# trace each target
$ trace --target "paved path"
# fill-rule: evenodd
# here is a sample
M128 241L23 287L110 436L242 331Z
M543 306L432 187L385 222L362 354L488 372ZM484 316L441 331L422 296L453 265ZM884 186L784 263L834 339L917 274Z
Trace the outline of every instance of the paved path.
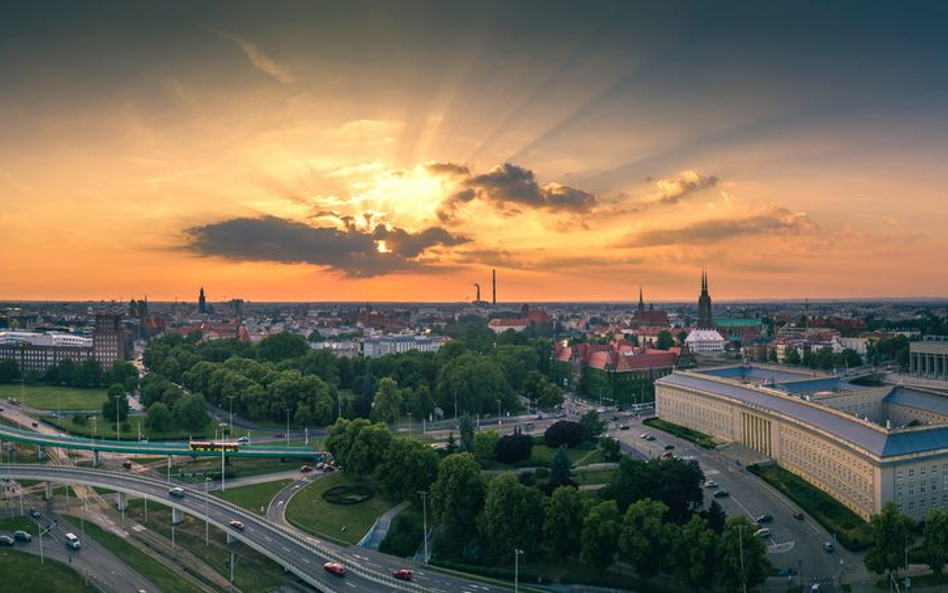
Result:
M375 550L379 549L381 543L385 538L390 528L394 517L410 505L410 501L403 501L378 517L375 523L363 539L358 545L362 547Z

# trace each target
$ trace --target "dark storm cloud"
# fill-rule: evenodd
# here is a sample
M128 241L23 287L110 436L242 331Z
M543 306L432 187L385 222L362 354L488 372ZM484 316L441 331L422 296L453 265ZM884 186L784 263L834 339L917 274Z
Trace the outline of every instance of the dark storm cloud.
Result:
M469 238L452 234L441 228L433 227L414 233L396 227L390 229L380 224L372 231L361 231L350 227L344 230L332 227L315 227L302 223L272 216L257 218L236 218L194 227L186 230L188 238L186 249L202 256L215 256L244 261L260 261L280 263L303 263L324 266L350 277L369 277L400 271L418 271L427 264L416 259L430 249L437 247L450 247L469 242ZM379 252L377 243L385 239L388 253Z
M443 202L438 214L443 221L452 218L459 204L467 203L477 199L490 203L500 210L506 212L518 213L527 208L576 213L587 212L597 205L597 197L591 193L571 187L554 183L540 186L533 171L510 163L496 166L486 173L475 175L468 167L452 163L434 163L426 166L430 172L447 176L458 181L457 190Z
M776 208L768 213L740 219L714 219L700 222L677 229L656 229L640 233L627 245L634 247L648 247L670 245L703 245L719 243L732 238L751 235L792 236L815 235L820 232L820 228L806 213L794 212L781 208Z

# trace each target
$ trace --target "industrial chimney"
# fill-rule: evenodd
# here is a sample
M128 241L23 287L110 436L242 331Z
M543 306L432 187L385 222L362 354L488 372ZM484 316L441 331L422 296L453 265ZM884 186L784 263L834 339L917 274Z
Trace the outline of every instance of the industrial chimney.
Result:
M496 308L496 271L494 268L492 271L492 305Z

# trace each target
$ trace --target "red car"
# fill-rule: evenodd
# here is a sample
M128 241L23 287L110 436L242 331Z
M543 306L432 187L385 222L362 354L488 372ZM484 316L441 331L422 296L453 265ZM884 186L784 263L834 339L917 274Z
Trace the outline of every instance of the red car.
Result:
M346 574L346 570L344 566L336 562L330 562L326 562L323 566L324 570L335 576L340 577L344 576Z
M242 531L244 530L244 524L240 521L236 520L232 520L228 523L230 527L237 530Z
M670 451L665 451L662 456L664 458L670 458L674 457L673 453Z
M313 471L313 467L308 465L303 465L300 469L301 474L302 473L308 473L312 471Z
M398 579L408 581L412 579L413 574L411 570L406 568L402 568L397 570L393 571L392 576Z

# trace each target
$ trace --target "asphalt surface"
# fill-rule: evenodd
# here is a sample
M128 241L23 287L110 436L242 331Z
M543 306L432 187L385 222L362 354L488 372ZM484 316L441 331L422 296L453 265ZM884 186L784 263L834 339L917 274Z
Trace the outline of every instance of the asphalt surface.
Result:
M342 547L280 526L210 495L207 499L208 518L213 525L272 559L318 589L325 591L423 591L437 593L459 592L486 593L505 589L429 571L423 566L410 565L399 559L365 549ZM92 470L87 468L57 467L23 464L3 466L4 472L16 479L46 480L61 483L78 483L106 487L143 497L177 508L198 517L205 517L205 498L201 489L191 489L182 484L187 493L183 498L169 497L167 482L124 473ZM348 570L345 578L334 577L323 570L322 563L328 560L340 561ZM414 583L399 582L389 576L393 570L407 566L415 572ZM227 525L234 519L242 521L245 527L240 532Z

